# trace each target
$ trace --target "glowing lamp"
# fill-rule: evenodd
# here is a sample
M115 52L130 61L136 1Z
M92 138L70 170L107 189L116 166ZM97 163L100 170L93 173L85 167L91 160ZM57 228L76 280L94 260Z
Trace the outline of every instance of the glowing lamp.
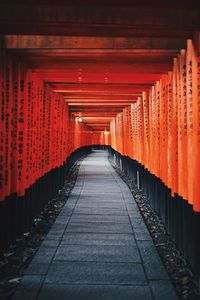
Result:
M78 116L80 117L77 117L78 124L79 123L83 122L83 121L82 117Z
M109 133L109 131L105 130L104 133L106 135L110 134Z

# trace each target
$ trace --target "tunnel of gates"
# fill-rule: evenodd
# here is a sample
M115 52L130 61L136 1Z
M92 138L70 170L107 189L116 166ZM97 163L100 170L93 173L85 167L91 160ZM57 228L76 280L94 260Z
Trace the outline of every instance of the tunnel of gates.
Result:
M185 47L180 50L171 63L171 70L163 73L159 80L144 90L136 100L127 104L110 119L109 130L95 130L86 122L79 122L77 115L71 113L70 106L61 93L55 91L51 84L42 77L34 68L30 68L18 54L6 49L3 36L1 36L0 59L0 175L0 252L2 252L24 232L28 231L33 223L35 217L41 212L45 205L58 191L63 185L68 170L79 157L90 152L93 145L106 146L113 160L123 171L137 182L139 188L143 190L149 202L165 223L167 230L190 265L196 276L200 279L200 185L199 181L200 157L200 63L199 52L200 38L198 33L194 39L188 39ZM104 83L107 84L107 76ZM107 105L105 111L109 109Z
M74 117L70 117L67 105L60 95L52 91L50 87L36 75L34 71L30 70L15 56L8 54L1 48L0 59L0 88L1 100L0 113L1 117L0 122L0 194L1 198L0 205L0 251L1 253L23 233L29 230L34 221L34 219L42 210L47 202L57 194L58 190L62 188L68 171L77 159L91 150L91 145L96 144L104 144L107 139L103 133L93 133L89 127L83 123L79 123Z

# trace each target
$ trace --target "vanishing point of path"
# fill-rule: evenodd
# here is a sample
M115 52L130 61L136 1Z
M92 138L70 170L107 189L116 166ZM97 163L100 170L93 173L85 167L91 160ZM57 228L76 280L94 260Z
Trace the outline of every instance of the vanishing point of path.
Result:
M27 270L17 291L12 300L114 300L173 300L177 299L172 285L154 246L151 238L135 201L127 186L112 168L107 158L107 151L95 151L83 160L75 186L63 209L46 237Z

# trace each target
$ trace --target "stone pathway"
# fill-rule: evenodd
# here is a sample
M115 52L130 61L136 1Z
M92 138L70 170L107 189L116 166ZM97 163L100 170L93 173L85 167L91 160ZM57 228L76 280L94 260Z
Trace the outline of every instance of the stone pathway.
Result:
M110 165L107 158L107 152L101 151L95 151L82 162L76 184L67 202L29 266L12 300L117 300L173 300L177 299L174 289L154 246L148 231L136 204L127 186Z

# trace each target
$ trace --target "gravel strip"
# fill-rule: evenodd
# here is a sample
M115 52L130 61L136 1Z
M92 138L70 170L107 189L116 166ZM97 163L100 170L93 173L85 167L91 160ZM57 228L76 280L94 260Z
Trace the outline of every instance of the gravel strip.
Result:
M139 190L133 180L122 172L118 166L114 165L111 159L110 162L115 170L122 179L128 186L132 194L135 199L144 220L147 226L160 256L165 266L169 276L172 282L175 287L177 294L181 299L188 300L200 300L200 295L197 282L196 281L184 258L180 253L175 244L172 240L170 236L167 232L164 224L159 217L153 210L143 192Z

